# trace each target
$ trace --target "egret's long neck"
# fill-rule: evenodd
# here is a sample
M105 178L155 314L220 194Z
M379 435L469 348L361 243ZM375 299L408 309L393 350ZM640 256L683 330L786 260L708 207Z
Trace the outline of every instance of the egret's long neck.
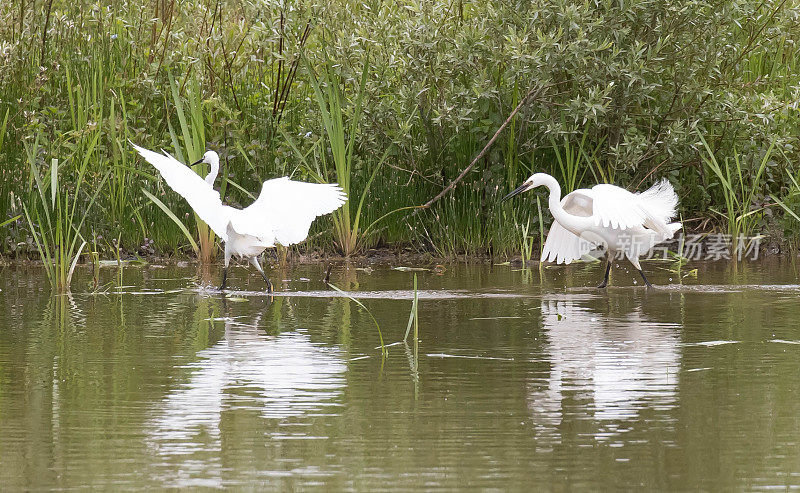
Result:
M205 180L212 188L219 172L219 162L216 160L210 163L211 170L205 178Z
M566 229L580 236L580 232L585 226L585 218L568 213L561 205L561 188L556 179L551 176L547 175L543 184L549 189L549 208L555 220Z

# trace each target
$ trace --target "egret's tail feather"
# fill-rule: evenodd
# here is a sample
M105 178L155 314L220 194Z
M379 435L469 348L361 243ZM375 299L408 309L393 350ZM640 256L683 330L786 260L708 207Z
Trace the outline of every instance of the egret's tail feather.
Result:
M664 240L671 239L675 234L679 230L682 228L682 224L677 222L673 223L667 224L667 228L671 231L671 233L668 237L664 238Z
M678 197L668 179L663 179L647 190L639 194L641 201L653 216L667 222L676 217L676 209L678 202ZM667 227L672 228L671 224Z

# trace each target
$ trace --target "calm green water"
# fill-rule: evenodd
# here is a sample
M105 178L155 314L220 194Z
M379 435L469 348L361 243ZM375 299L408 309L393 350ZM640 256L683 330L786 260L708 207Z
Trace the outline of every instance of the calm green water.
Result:
M604 292L586 288L600 281L602 265L561 267L525 273L508 266L450 266L445 273L420 272L420 356L401 345L393 345L382 362L375 325L354 303L323 288L321 266L304 266L270 273L282 295L266 298L258 275L238 268L233 272L234 300L202 288L195 268L126 268L121 286L103 294L88 294L86 273L79 274L73 295L51 298L40 270L3 267L0 290L0 490L42 489L184 487L252 487L279 490L319 487L354 490L486 487L517 490L629 488L726 490L800 487L800 290L791 264L706 265L682 287L652 263L645 267L661 288L651 291L631 286L636 276L617 270L611 280L616 286ZM408 320L413 274L373 265L371 273L337 265L330 280L343 289L358 292L380 324L387 342L401 341ZM116 271L103 270L104 281L112 282Z

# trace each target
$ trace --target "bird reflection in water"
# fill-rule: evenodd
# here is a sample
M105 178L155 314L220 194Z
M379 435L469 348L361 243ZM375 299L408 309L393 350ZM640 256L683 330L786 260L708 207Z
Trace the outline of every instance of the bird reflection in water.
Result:
M641 306L637 306L624 313L606 313L592 307L592 300L597 298L590 295L553 295L544 297L541 303L542 330L547 340L544 350L549 357L550 369L543 379L533 381L529 386L529 408L540 436L560 441L564 422L575 420L591 420L595 424L582 430L591 430L596 440L605 440L628 428L628 423L635 421L644 409L663 411L674 408L677 398L677 373L680 362L679 337L675 325L651 322L642 311Z
M164 458L164 464L170 472L163 475L175 486L222 486L223 465L219 463L225 447L236 447L242 444L230 443L229 431L221 432L221 423L231 421L224 416L247 412L245 426L260 436L277 428L264 424L264 420L288 420L295 417L326 413L339 404L337 400L345 385L346 364L339 348L314 343L304 329L284 332L277 335L267 335L261 325L262 314L251 317L232 317L226 306L223 318L214 319L225 323L225 335L217 344L196 353L197 359L184 367L189 371L188 379L173 390L161 401L149 426L150 445Z

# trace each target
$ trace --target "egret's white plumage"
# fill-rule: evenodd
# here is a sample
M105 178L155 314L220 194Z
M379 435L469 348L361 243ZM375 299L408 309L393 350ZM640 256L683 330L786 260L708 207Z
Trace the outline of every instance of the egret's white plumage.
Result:
M272 179L264 182L259 197L248 207L240 209L224 205L219 194L213 187L219 168L219 158L215 151L207 151L199 162L210 163L211 172L203 179L191 169L167 153L157 153L132 144L136 151L157 169L170 187L185 198L194 211L225 243L225 275L231 254L249 259L271 286L256 258L266 249L278 245L287 246L301 242L307 237L311 224L316 217L333 212L346 202L346 195L337 184L322 184L293 181L286 177ZM223 275L223 289L226 276Z
M671 238L682 225L669 222L675 217L678 198L669 182L664 179L643 193L633 193L611 184L601 184L588 189L578 189L561 198L561 188L553 177L544 173L536 173L506 198L538 186L546 186L550 192L549 207L555 219L543 247L541 260L567 264L600 247L606 248L609 260L605 279L600 287L604 287L607 282L611 256L623 253L640 272L645 282L649 284L642 271L638 258L657 244Z

